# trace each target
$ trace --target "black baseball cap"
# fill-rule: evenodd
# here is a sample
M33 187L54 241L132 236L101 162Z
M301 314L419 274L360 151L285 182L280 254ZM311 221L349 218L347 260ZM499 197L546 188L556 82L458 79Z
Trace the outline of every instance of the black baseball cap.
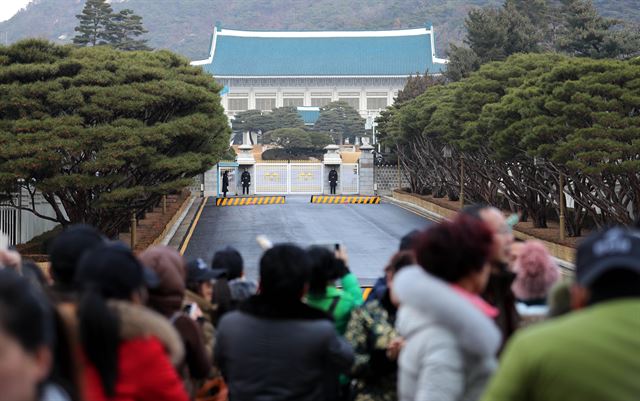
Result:
M227 273L226 269L210 269L206 262L201 258L197 258L187 263L187 282L199 282L208 281L220 278L225 277Z
M156 288L160 282L158 276L151 270L145 267L125 244L118 242L111 242L94 248L85 253L79 262L76 280L80 286L92 284L102 289L106 296L120 297L129 295L133 291L141 287Z
M580 284L586 286L592 283L605 272L616 269L626 269L634 271L640 274L640 231L632 228L617 226L594 233L581 243L577 249L576 268L576 281Z

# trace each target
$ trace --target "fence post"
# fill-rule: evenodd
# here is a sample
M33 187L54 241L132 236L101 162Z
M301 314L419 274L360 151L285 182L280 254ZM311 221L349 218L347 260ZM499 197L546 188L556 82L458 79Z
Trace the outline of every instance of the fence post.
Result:
M564 177L563 173L560 173L559 178L559 189L560 191L559 196L560 206L559 227L560 233L559 233L561 241L565 239L565 218L566 206L564 190Z
M163 215L166 214L167 210L167 197L168 196L164 195L162 197L162 211Z

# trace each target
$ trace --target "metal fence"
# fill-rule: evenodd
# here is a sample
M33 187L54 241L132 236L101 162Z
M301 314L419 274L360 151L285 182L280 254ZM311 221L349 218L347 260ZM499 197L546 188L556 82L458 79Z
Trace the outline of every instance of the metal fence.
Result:
M9 239L9 245L15 245L27 242L35 237L52 229L58 225L58 223L37 217L33 213L26 211L21 211L8 205L0 205L0 231L6 235ZM56 214L51 206L41 195L37 194L35 198L35 209L41 214L52 217ZM24 205L31 201L25 195L22 200ZM19 195L15 195L17 201Z

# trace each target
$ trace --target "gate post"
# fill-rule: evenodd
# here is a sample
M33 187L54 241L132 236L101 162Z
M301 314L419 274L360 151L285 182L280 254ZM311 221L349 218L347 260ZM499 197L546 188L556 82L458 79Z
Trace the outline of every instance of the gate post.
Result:
M359 191L360 195L374 195L374 158L373 153L374 147L368 144L367 144L360 147L361 153L359 160Z

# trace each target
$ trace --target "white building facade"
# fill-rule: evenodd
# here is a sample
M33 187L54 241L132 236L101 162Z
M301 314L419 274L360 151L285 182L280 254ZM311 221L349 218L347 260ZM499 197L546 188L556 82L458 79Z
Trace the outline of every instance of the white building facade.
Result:
M216 81L225 87L222 93L222 103L229 118L239 112L253 109L268 111L278 107L289 106L295 107L310 106L321 107L333 101L344 101L360 112L363 117L374 116L392 103L410 75L423 74L441 74L446 67L447 60L436 57L433 27L383 31L270 32L230 30L217 27L213 33L209 59L191 62L200 66L215 77Z

